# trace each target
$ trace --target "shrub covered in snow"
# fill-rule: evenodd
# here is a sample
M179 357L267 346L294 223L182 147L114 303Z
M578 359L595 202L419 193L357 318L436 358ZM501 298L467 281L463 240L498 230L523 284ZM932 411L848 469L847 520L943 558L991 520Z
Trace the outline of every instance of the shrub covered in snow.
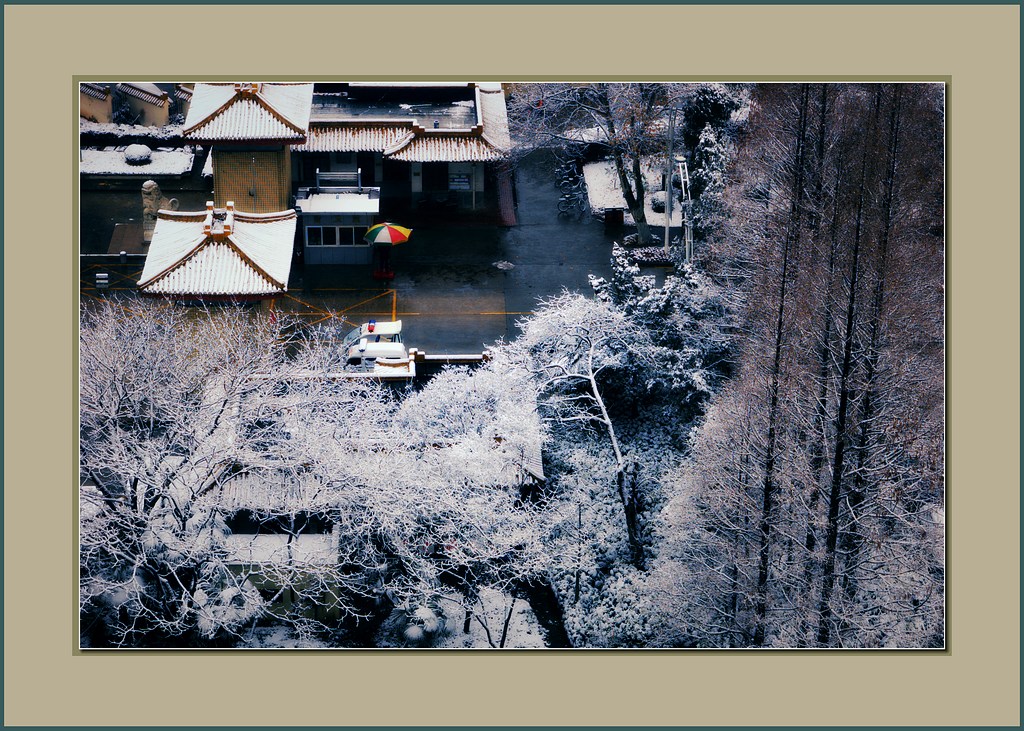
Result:
M378 643L382 646L400 646L423 647L431 645L454 631L454 623L450 621L440 603L436 601L425 601L421 603L396 607L382 624L378 636Z
M148 146L140 144L134 144L128 146L125 150L124 154L126 162L131 165L144 165L150 163L152 159L152 151Z
M564 518L550 539L563 559L551 581L562 608L565 628L574 647L624 647L643 646L647 632L644 623L645 611L640 596L644 573L632 565L623 514L614 490L615 467L598 433L584 432L564 424L556 433L551 445L549 486L554 507ZM657 487L646 480L641 493L643 514L657 510L657 498L647 490ZM643 517L641 535L647 550L651 550L651 536Z
M623 238L623 247L636 247L641 245L640 239L637 233L632 233ZM661 236L652 232L651 235L651 242L656 245L662 242Z
M145 138L157 141L176 141L182 139L182 132L180 124L172 124L161 126L151 126L128 123L103 123L87 120L83 118L80 121L80 135L85 139L94 137L113 138L125 140Z
M702 130L709 125L716 129L722 129L729 123L732 116L744 103L740 88L736 85L716 83L703 83L697 85L685 103L682 128L683 143L691 150L695 148Z
M588 573L579 602L568 604L564 612L566 628L576 647L642 647L650 645L651 629L647 621L651 613L647 606L644 574L629 566L617 565L607 570Z
M640 273L639 263L650 264L664 260L664 249L628 249L614 245L612 260L613 279L592 278L591 283L598 297L621 309L636 329L649 333L656 347L652 352L658 365L652 372L653 380L648 382L648 387L667 388L680 403L698 401L709 395L715 383L728 372L731 343L725 332L730 316L722 290L703 273L688 265L682 265L660 288L653 286L652 277Z
M205 638L212 638L225 629L236 627L259 616L265 604L252 582L245 581L239 585L232 583L227 575L221 575L208 567L199 587L193 593L193 600L197 616L197 629Z
M663 247L645 247L632 250L630 253L637 265L644 266L672 266L673 262L672 257L670 252L666 252Z

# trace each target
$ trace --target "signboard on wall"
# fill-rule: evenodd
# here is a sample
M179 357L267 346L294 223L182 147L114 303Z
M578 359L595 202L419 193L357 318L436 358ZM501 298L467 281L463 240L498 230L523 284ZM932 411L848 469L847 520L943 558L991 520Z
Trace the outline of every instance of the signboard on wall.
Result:
M454 191L471 191L472 189L473 177L471 173L449 173L449 190Z

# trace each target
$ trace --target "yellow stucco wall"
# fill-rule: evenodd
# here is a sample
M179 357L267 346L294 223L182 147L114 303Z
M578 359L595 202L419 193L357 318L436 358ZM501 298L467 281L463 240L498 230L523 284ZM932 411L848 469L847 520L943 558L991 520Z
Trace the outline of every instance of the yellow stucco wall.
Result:
M162 126L168 124L169 118L169 104L166 100L159 106L150 103L137 98L126 95L125 99L133 114L137 116L141 115L139 122L141 124L151 126Z
M80 92L80 116L86 119L102 123L109 123L112 119L112 100L109 94L105 100L100 100Z
M221 208L229 201L233 201L237 210L254 213L267 213L285 210L289 207L291 187L290 147L275 151L239 151L218 148L214 148L214 182L215 204Z

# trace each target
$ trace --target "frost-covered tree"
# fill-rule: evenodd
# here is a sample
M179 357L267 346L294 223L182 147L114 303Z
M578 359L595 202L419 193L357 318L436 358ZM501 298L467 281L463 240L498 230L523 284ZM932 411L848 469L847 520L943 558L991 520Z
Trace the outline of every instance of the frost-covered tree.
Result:
M695 151L699 145L699 138L709 126L717 134L724 132L729 126L731 116L743 106L745 89L741 85L714 83L700 83L692 86L683 103L683 121L681 127L682 140L689 151Z
M658 155L664 160L667 138L667 111L687 88L680 84L646 83L522 83L513 85L509 106L510 127L521 153L541 147L595 145L613 161L617 178L630 214L636 222L640 243L646 245L653 241L645 212L646 189L641 162L645 156Z
M610 280L592 277L591 283L597 297L621 310L632 327L647 334L652 342L651 354L652 368L634 372L633 384L654 395L659 392L682 405L696 403L710 395L716 382L731 369L731 340L727 333L731 318L722 288L695 267L685 264L666 277L662 287L656 287L654 276L642 274L630 250L616 245L612 249L612 276Z
M484 615L476 611L481 590L488 588L515 595L526 583L543 580L553 564L552 547L545 542L549 519L543 506L531 500L525 488L537 480L544 432L529 374L500 358L476 370L453 369L436 376L423 389L407 397L382 431L376 460L372 455L353 466L351 479L361 485L359 505L352 508L359 520L373 527L387 567L380 578L393 604L407 608L450 606L453 593L460 597L467 621L480 621Z
M318 632L358 632L397 606L414 616L454 594L471 611L479 588L509 590L544 576L551 562L544 511L521 493L537 466L543 433L527 374L486 368L445 373L400 404L380 384L337 377L339 352L319 330L296 331L261 314L232 307L208 311L142 301L123 305L107 304L83 313L81 348L81 469L86 478L81 507L82 633L98 644L154 646L232 644L256 621L288 623L305 636Z
M304 635L367 617L374 609L377 557L370 545L347 532L351 492L348 465L364 455L387 417L390 400L379 385L329 377L337 371L337 349L308 331L301 336L280 319L232 306L208 310L144 301L106 304L84 311L81 335L81 470L87 481L81 493L81 591L83 634L97 644L157 646L234 643L253 621L289 622Z
M726 171L729 161L729 151L727 142L708 124L701 133L693 155L693 169L690 177L692 185L691 194L694 200L693 212L694 235L700 240L705 240L720 227L726 212L723 201L726 183Z
M223 540L226 515L210 505L210 496L219 494L234 471L279 464L282 433L245 434L243 423L257 420L261 406L272 394L271 382L259 378L280 365L284 351L277 343L280 326L237 310L195 311L147 302L109 303L83 311L80 344L80 469L88 484L81 495L81 600L84 632L113 644L142 644L150 641L189 642L201 636L211 640L259 614L263 603L252 582L232 571Z
M632 561L638 568L644 564L644 552L640 534L638 503L640 499L634 465L620 441L605 393L607 380L617 373L630 373L651 363L653 345L648 334L633 327L621 311L607 304L567 292L544 301L534 315L521 323L522 335L510 346L513 354L535 377L542 404L548 414L562 424L577 424L584 428L597 427L607 438L612 457L613 472L609 476L622 508Z
M668 546L675 535L707 536L706 542L675 541L675 560L658 565L665 597L687 595L686 614L666 623L666 634L702 644L797 646L931 646L943 642L942 527L941 423L941 186L924 171L941 168L941 108L932 85L820 86L806 84L759 87L737 168L739 186L730 203L745 195L750 205L736 206L726 231L733 246L744 246L743 304L740 323L745 332L737 377L715 396L692 444L692 459L675 476L674 498L665 513Z

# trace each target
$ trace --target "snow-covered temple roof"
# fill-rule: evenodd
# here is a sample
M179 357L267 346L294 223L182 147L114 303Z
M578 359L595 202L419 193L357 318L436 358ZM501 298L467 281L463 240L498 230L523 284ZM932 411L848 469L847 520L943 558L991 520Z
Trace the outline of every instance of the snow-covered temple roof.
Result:
M119 83L117 87L118 91L127 95L141 100L156 106L165 106L168 100L168 94L152 83L134 82Z
M97 84L87 83L80 83L80 92L86 95L99 100L105 100L110 97L111 93L109 88Z
M294 210L263 214L235 212L229 202L227 210L215 210L210 202L206 211L184 213L161 210L158 215L150 248L139 283L140 288L144 293L177 296L268 296L287 291L297 217Z
M505 156L502 151L488 144L482 136L458 136L425 134L419 136L411 135L396 145L384 151L385 156L392 159L411 162L482 162L498 160Z
M499 160L506 156L511 146L506 105L501 85L497 83L468 84L473 91L473 101L454 102L451 106L462 114L451 117L467 119L461 127L453 128L452 119L446 118L439 128L431 127L429 117L440 116L436 111L440 104L415 106L432 108L431 113L417 115L417 109L410 105L399 104L393 114L388 117L386 105L371 107L383 116L376 117L367 114L355 104L339 103L336 107L319 109L311 121L306 142L295 147L297 152L380 152L387 158L409 162L482 162ZM386 84L392 90L413 84ZM371 86L367 84L350 84L354 87ZM420 84L417 89L432 85ZM467 85L449 84L454 87Z
M407 124L383 121L371 125L367 123L314 123L310 126L306 142L293 148L296 152L382 152L409 134L411 128Z
M185 138L212 141L301 141L305 139L311 113L313 83L269 83L244 82L240 83L196 83L183 131Z

